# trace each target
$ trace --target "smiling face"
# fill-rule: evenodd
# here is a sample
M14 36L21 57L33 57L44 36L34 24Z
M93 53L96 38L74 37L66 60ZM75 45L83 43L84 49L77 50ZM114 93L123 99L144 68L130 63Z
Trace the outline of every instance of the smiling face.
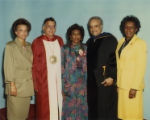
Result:
M15 31L16 37L20 39L25 40L27 38L28 34L28 27L25 25L18 25L16 30Z
M96 19L92 19L89 24L89 30L91 35L94 36L98 36L102 31L102 25L100 21L101 20Z
M53 38L55 34L56 30L56 26L55 28L56 25L54 21L48 21L44 24L43 29L43 30L46 36L50 37L48 38Z
M129 40L134 36L135 33L136 35L137 29L135 25L134 22L130 21L129 21L125 23L124 31L126 39Z
M71 42L72 40L72 45L79 45L82 39L81 35L80 30L76 30L76 29L72 31L70 37Z

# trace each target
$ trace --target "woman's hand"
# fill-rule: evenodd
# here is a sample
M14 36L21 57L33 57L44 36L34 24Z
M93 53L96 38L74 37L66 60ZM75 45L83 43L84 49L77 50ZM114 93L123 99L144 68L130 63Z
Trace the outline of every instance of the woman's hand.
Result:
M113 78L110 78L110 77L106 79L102 82L100 83L103 84L105 86L111 86L113 83Z
M17 96L17 90L16 86L14 82L11 82L10 87L10 95L13 96Z
M136 97L136 94L137 90L135 89L130 89L129 94L129 98L131 99Z

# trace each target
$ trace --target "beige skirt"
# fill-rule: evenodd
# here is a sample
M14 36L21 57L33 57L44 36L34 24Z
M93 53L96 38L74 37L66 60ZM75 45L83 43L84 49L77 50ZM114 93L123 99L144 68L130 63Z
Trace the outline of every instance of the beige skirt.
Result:
M30 105L30 101L31 97L21 97L7 96L7 119L10 120L26 120L28 117L29 109Z

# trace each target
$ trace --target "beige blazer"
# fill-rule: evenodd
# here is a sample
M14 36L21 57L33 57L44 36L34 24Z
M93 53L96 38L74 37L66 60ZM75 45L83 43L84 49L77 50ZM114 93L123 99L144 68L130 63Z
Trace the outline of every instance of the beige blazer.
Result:
M21 42L16 38L14 41L8 42L5 49L4 60L4 65L5 83L5 94L8 95L9 95L10 91L10 83L11 81L15 82L17 90L17 96L20 97L24 97L33 96L34 94L33 84L32 75L32 64L33 58L32 54L31 45L30 43L26 42L26 49L22 47Z
M118 52L120 48L125 40L125 38L121 39L118 44L116 51L117 65L117 86L121 88L127 89L131 89L131 88L135 89L140 90L144 89L144 76L146 67L147 51L147 46L144 40L142 40L135 35L134 36L129 43L122 51L120 56L119 58Z

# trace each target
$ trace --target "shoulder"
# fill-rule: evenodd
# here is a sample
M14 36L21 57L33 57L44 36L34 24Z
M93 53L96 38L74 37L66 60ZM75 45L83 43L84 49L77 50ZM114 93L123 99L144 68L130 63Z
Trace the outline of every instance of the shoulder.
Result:
M6 46L5 47L5 51L7 51L12 52L16 46L16 44L14 40L12 41L7 42Z
M29 46L31 46L31 43L26 41L26 45Z
M43 35L39 36L33 40L33 42L37 42L42 40L43 39Z
M89 45L92 40L92 38L90 38L86 41L86 45Z
M118 44L123 44L121 43L125 41L125 38L121 38L118 42Z
M55 38L58 40L61 47L64 45L63 39L59 36L57 35L55 35Z
M56 39L61 40L63 40L60 36L56 35L55 34Z
M14 40L12 41L7 42L6 47L7 48L15 47L16 45Z
M146 42L140 38L138 37L136 37L135 44L136 47L141 47L144 48L142 47L146 48L147 46Z
M43 35L42 35L40 36L39 36L33 40L38 40L43 39Z
M117 39L113 34L109 33L104 33L103 37L109 41L110 42L117 42Z
M82 47L85 49L87 49L87 45L84 43L82 43Z
M69 47L66 43L65 45L63 45L62 49L65 49L63 50L68 49L69 49Z
M115 36L110 33L107 33L103 34L102 38L101 36L102 44L104 44L104 46L108 46L109 48L109 46L114 47L116 47L118 43L118 42Z
M40 45L43 39L43 36L42 35L34 39L32 43L32 47L35 46L36 46Z
M67 45L63 45L62 49L61 47L62 54L67 54L68 53L70 49L68 48L71 48Z

